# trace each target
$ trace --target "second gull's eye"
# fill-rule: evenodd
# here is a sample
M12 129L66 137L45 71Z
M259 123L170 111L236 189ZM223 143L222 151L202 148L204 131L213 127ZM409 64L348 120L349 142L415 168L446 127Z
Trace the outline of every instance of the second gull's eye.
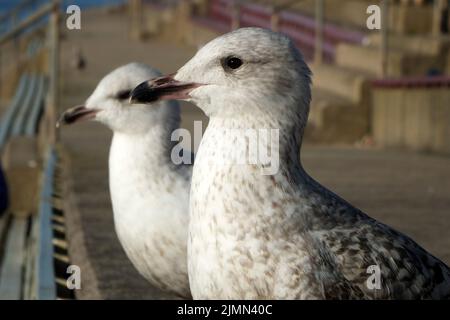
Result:
M124 100L129 99L130 93L131 95L131 90L122 90L124 91L120 91L117 95L116 98L119 100Z

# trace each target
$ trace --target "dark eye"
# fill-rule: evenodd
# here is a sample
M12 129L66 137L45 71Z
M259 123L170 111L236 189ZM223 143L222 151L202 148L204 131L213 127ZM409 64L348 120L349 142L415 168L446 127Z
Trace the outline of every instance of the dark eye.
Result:
M117 95L116 98L119 100L123 100L128 99L131 93L131 90L122 90L124 91L120 91Z
M236 57L228 57L227 59L226 57L225 64L226 66L231 69L237 69L243 64L242 60Z

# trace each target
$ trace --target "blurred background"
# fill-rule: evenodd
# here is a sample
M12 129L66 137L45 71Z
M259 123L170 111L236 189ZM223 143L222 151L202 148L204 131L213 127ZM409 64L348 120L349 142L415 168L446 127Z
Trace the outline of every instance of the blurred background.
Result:
M360 0L119 0L48 1L30 0L17 1L0 0L0 147L1 155L0 186L0 299L158 299L167 297L149 286L133 268L120 247L115 234L109 197L107 161L111 132L96 122L55 129L56 119L63 110L83 103L103 76L118 66L134 61L144 62L166 73L175 72L203 45L215 37L240 27L256 26L276 30L290 36L306 58L313 72L313 98L302 157L306 169L316 179L370 215L407 234L446 263L450 263L450 86L449 0L372 1ZM204 130L208 120L199 109L183 102L181 126L192 131L194 120L201 120ZM69 265L80 266L82 290L68 290L66 281L73 274L66 272ZM69 29L67 22L73 14L65 12L70 4L81 7L81 29ZM195 145L186 143L186 147L196 149Z

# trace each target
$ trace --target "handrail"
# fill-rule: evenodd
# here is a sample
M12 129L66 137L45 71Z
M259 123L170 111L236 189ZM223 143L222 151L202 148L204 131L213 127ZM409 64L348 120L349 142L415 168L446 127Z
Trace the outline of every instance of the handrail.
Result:
M395 78L379 79L372 81L372 85L376 88L385 88L389 89L404 88L446 88L450 87L450 76L423 76L421 77L411 77Z
M56 300L56 286L54 272L53 257L54 251L52 242L53 234L51 222L52 212L52 204L53 182L57 158L55 150L50 148L47 160L47 164L44 173L42 191L40 199L39 212L37 218L34 222L33 231L37 241L37 253L34 267L37 276L35 280L34 293L35 298L39 300Z
M55 118L56 108L58 104L58 87L59 83L58 79L59 69L59 38L60 8L61 0L47 0L48 2L42 5L26 18L17 25L2 36L0 36L0 46L5 45L8 41L17 39L25 31L36 23L45 18L48 17L49 32L48 33L48 45L49 57L48 69L49 81L48 86L46 86L48 93L47 102L45 108L45 122L48 126L53 123ZM52 128L47 131L47 142L52 145L57 137L55 130ZM0 74L0 82L2 79L2 74ZM39 6L42 2L38 2ZM1 59L0 61L0 68L1 66Z
M29 82L29 74L23 74L17 87L16 93L4 116L0 121L0 150L1 150L9 135L13 123L13 119L24 98L24 94L28 88Z
M4 21L9 19L11 15L17 14L18 12L29 5L33 4L36 0L22 0L21 2L6 12L2 15L0 15L0 25Z
M32 136L36 134L39 116L41 113L45 98L44 95L47 86L47 82L44 76L41 74L42 80L41 78L40 86L37 93L34 104L31 109L30 113L27 118L24 130L25 136Z
M58 8L59 4L58 2L53 2L52 2L43 6L20 23L10 31L8 31L5 35L0 38L0 46L17 36L22 31L30 26L34 23L38 21L57 8Z
M233 23L242 27L251 26L257 26L265 28L269 28L289 35L302 49L308 59L313 58L315 52L321 52L324 60L334 60L337 43L344 42L362 44L365 37L364 33L357 31L329 22L324 22L322 28L322 39L317 39L317 19L304 13L289 10L292 5L298 2L291 1L279 6L253 2L240 1L239 23ZM223 32L229 31L229 28L232 24L233 16L229 8L234 0L211 0L209 4L208 17L195 17L195 21ZM319 0L315 4L320 4Z
M34 106L34 102L40 100L39 93L41 85L41 82L43 82L43 75L32 74L32 79L29 90L23 104L16 117L14 127L13 125L12 135L20 135L24 134L25 124L31 110Z

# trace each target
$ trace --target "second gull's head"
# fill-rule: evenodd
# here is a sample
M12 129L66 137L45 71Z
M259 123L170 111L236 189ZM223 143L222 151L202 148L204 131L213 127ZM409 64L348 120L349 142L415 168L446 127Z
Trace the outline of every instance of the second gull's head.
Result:
M168 119L172 119L179 118L179 113L178 104L172 101L154 102L150 108L142 104L136 104L131 107L129 100L131 91L140 83L147 79L160 76L160 73L154 69L144 64L134 62L120 67L107 74L98 84L93 92L83 105L72 108L65 111L60 118L59 123L70 124L84 120L94 120L102 123L109 127L113 131L133 134L138 133L145 133L153 126L157 124L166 123Z

